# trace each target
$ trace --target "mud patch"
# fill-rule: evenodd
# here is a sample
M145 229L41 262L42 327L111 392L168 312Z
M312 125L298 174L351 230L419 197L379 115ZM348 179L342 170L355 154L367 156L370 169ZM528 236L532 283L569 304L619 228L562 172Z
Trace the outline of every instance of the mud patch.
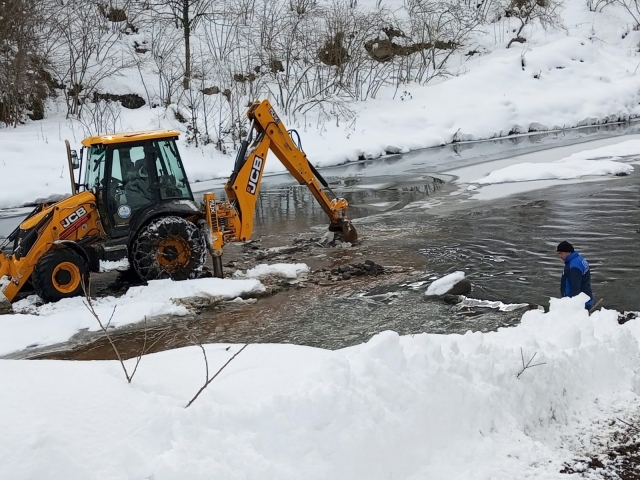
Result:
M605 429L613 428L613 432L607 435L602 441L604 448L600 453L592 453L567 463L560 473L567 474L576 474L581 478L599 478L607 480L640 480L640 435L639 418L624 420L618 418L611 421Z

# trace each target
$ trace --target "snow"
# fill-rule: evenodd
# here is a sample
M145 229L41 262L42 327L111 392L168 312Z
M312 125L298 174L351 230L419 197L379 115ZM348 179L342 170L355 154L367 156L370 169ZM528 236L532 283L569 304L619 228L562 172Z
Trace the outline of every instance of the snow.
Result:
M499 183L557 179L572 179L590 176L621 175L628 175L634 170L633 166L619 161L626 156L631 156L636 163L640 154L640 140L630 140L621 143L593 149L587 149L573 154L568 157L552 162L544 163L540 162L536 163L525 162L494 170L485 177L472 182L483 185Z
M139 322L161 315L185 316L189 309L175 300L197 297L214 299L231 299L246 293L258 293L264 291L264 287L257 279L230 279L204 278L185 281L159 280L152 281L146 286L131 287L122 297L103 297L92 301L93 307L105 326L109 322L110 327L118 327ZM0 356L29 347L41 347L66 341L81 330L98 331L100 326L87 307L83 297L76 297L38 306L36 296L32 296L13 304L14 314L0 315Z
M459 282L465 278L465 273L461 271L456 271L432 282L427 289L428 290L424 293L428 296L433 296L442 295L448 292L454 286Z
M130 266L127 257L117 261L100 261L100 271L101 273L113 271L124 271L128 270Z
M260 278L270 276L282 277L289 279L294 279L301 275L310 271L309 267L303 263L290 264L284 263L280 263L276 264L260 264L248 270L243 275L240 271L235 273L239 276L245 276L249 278Z
M631 165L639 163L640 139L637 135L627 137L597 140L582 144L556 148L450 170L446 173L455 177L460 189L451 195L469 195L476 200L487 200L504 197L518 193L546 188L555 185L598 180L605 176L622 175L630 174L635 168Z
M625 422L639 406L640 380L638 365L640 329L636 320L618 326L616 312L604 310L589 316L583 307L585 298L551 299L550 312L533 311L525 313L519 326L488 333L400 336L390 331L380 333L364 344L336 351L291 345L251 344L231 362L188 409L184 408L205 380L205 365L200 348L190 347L144 356L132 383L128 385L117 361L0 361L0 378L5 394L0 396L0 411L12 414L0 416L0 477L17 480L32 478L152 478L160 480L177 478L346 479L509 479L516 478L561 479L564 463L583 456L618 417ZM241 349L241 345L205 345L210 376ZM523 364L536 354L532 366L523 371ZM131 372L135 359L125 363Z
M562 160L556 162L543 164L539 163L521 163L491 172L488 176L475 181L479 184L489 184L537 180L560 179L572 179L586 176L609 175L629 175L633 170L632 166L614 161L604 160Z

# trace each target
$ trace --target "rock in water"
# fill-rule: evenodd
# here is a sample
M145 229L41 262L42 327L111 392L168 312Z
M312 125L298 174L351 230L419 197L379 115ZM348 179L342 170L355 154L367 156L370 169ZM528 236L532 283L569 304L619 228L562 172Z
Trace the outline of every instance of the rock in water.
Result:
M0 294L0 315L3 314L7 314L12 312L12 308L11 304L1 292Z
M471 292L472 288L471 282L468 279L464 278L457 282L451 289L447 291L445 295L467 295Z

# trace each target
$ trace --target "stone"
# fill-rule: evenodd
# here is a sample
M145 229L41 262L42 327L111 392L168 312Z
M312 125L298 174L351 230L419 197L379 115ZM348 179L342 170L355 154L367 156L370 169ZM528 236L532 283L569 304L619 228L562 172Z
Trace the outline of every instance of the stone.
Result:
M450 290L445 293L445 295L467 295L471 292L472 288L471 282L465 278L455 284Z
M0 315L12 313L12 308L11 304L1 292L0 294Z
M143 107L146 103L143 98L136 94L131 94L119 95L106 93L102 93L94 92L93 98L93 102L96 103L100 102L101 100L110 101L117 101L121 103L122 107L129 109L137 109Z
M461 296L450 294L444 294L442 298L445 303L453 305L461 303L463 299Z

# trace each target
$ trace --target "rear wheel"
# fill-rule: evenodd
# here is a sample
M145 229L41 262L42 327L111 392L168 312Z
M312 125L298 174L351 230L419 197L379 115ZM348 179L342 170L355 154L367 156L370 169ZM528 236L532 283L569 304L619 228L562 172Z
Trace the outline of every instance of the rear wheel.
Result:
M192 223L182 218L172 216L154 220L142 229L132 243L130 257L130 261L136 273L144 280L150 280L168 278L175 280L183 280L197 277L202 270L206 259L206 243L201 231Z
M74 251L66 248L49 252L42 256L38 261L34 269L32 276L32 280L34 288L38 296L47 302L54 302L64 298L80 295L83 293L83 282L86 278L88 273L88 269L84 258Z

